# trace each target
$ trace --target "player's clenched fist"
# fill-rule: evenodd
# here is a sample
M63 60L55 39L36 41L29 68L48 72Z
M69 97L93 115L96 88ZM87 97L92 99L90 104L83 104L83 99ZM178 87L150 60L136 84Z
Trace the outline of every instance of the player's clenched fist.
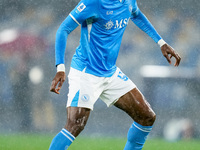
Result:
M59 91L61 88L66 78L66 76L65 72L57 72L53 80L52 81L50 89L51 92L55 92L56 94L60 94Z

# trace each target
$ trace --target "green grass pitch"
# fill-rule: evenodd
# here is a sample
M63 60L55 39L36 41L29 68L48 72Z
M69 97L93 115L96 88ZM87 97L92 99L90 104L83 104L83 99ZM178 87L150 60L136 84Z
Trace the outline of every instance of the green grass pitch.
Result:
M13 135L0 135L0 150L48 150L48 148L50 144L53 137L53 136L46 135L30 134L17 134ZM73 143L70 147L69 150L123 150L123 148L126 142L126 138L122 138L100 137L94 137L96 138L79 136ZM168 142L164 140L160 139L149 139L145 144L143 150L200 150L200 140L189 140L174 142Z

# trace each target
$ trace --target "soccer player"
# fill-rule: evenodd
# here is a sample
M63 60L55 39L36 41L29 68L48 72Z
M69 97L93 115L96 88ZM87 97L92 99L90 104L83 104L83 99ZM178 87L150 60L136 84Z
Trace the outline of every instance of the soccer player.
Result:
M161 48L162 53L170 64L172 56L176 59L175 66L179 65L181 58L160 36L145 16L140 10L137 5L136 0L81 0L77 6L70 13L60 26L56 34L55 53L57 72L51 84L50 91L58 94L66 77L65 72L65 64L64 60L67 38L70 33L81 24L81 31L80 44L77 48L72 60L68 77L69 87L67 106L67 122L63 129L54 137L50 146L49 150L66 150L84 128L87 122L90 112L93 108L94 104L97 100L99 98L107 104L107 106L113 105L126 112L134 121L128 132L127 141L124 150L138 150L142 149L147 136L151 130L156 117L154 112L142 94L136 86L116 65L116 61L120 47L121 42L124 31L130 19L143 31L153 39Z

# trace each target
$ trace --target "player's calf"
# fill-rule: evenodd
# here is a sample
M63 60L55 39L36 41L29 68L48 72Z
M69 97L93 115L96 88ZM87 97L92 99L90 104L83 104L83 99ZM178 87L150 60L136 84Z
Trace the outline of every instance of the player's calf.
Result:
M84 128L86 124L90 113L90 109L85 108L73 107L68 107L67 110L67 123L63 129L55 136L51 143L49 150L67 150L67 149L79 134Z

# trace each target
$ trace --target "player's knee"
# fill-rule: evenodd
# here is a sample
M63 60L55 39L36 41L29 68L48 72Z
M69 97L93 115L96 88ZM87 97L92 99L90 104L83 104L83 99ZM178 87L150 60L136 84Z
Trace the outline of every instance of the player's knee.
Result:
M65 127L66 129L72 133L75 133L75 135L78 135L84 128L86 124L82 121L81 122L78 118L78 120L70 121L68 121Z
M75 127L77 131L82 132L80 131L84 130L85 124L83 123L77 123L73 126Z
M133 120L137 122L142 125L147 126L152 126L154 123L156 119L156 113L155 115L154 111L147 111L146 113L134 115Z
M156 114L153 112L149 113L145 118L145 121L148 126L152 126L154 123L156 119Z

